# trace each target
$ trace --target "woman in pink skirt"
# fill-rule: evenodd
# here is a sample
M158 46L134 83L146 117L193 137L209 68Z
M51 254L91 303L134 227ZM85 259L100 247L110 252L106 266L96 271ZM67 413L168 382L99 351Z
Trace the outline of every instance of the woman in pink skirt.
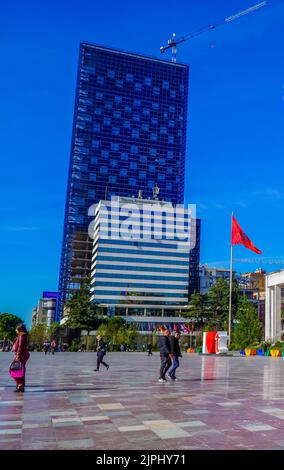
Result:
M28 333L24 324L21 324L16 327L16 331L18 336L11 350L15 352L15 356L13 362L18 361L22 363L24 371L22 378L14 378L16 384L16 388L15 392L25 392L25 375L26 369L25 367L30 355L28 348Z

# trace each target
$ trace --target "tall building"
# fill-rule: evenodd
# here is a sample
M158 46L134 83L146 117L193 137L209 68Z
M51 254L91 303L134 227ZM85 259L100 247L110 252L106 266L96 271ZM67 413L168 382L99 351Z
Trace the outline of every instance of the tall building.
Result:
M182 204L184 200L184 183L188 87L188 66L154 58L107 48L87 43L81 43L77 81L69 173L66 202L59 284L59 298L57 312L57 320L61 318L63 304L70 294L90 272L91 264L92 242L86 232L91 219L88 215L89 206L101 200L109 199L114 195L129 197L136 196L139 189L144 198L153 198L153 188L157 185L160 189L160 196L163 200Z
M55 321L56 313L56 306L57 302L58 294L57 292L48 292L46 291L42 293L42 298L38 301L38 305L32 309L32 324L35 325L41 324L45 324L49 327Z
M94 243L92 263L92 301L105 308L105 313L132 317L132 321L139 322L144 317L164 317L175 316L177 311L188 309L189 258L190 244L190 231L191 219L186 208L181 222L174 210L169 211L167 202L154 200L118 197L115 201L100 201L96 209L94 224ZM127 221L128 211L131 210L131 218ZM185 234L185 240L180 236Z
M229 283L230 277L230 269L221 268L209 267L205 265L200 265L199 270L200 293L203 294L207 293L210 288L211 287L215 285L217 280L221 278L227 280ZM235 276L235 271L234 274Z

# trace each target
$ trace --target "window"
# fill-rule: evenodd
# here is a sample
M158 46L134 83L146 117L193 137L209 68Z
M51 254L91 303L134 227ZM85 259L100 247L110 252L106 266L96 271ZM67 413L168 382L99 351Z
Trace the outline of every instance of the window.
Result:
M173 159L174 158L174 154L173 151L169 151L168 150L167 155L169 159Z
M143 115L147 115L146 116L150 115L150 110L148 108L144 108L143 111Z
M136 186L137 182L136 184L136 178L129 178L128 180L128 184L131 186Z
M153 141L157 141L157 134L153 132L150 134L150 140Z
M169 82L165 80L163 80L163 88L165 89L169 89Z
M154 173L156 168L154 164L150 164L149 167L149 172Z
M115 95L114 100L116 103L121 103L122 101L122 97L120 96L116 96Z
M88 192L88 197L90 198L94 198L96 197L96 193L95 189L89 189Z
M111 167L117 167L118 165L118 161L114 159L111 159L110 163L111 165Z
M131 113L132 109L131 110L131 106L127 105L126 104L124 108L125 112Z
M115 71L111 70L110 69L107 73L108 78L114 78L115 76Z
M112 129L112 133L113 135L117 135L117 137L120 133L120 128L118 127L113 127Z
M151 123L154 125L157 125L158 123L158 119L156 117L152 117L151 119Z
M92 140L92 148L98 149L100 145L100 141L98 140Z
M116 119L122 118L121 117L121 112L120 111L116 111L113 113L113 117Z
M111 143L111 150L116 151L120 150L119 149L119 144L117 143L113 143L115 142Z
M101 92L96 92L96 98L100 100L103 98L103 93Z
M158 181L165 181L165 174L161 173L158 173Z
M141 100L137 99L135 99L133 103L134 105L135 106L140 107L141 105Z
M105 166L101 166L100 169L100 173L103 174L107 174L108 172L108 168Z
M156 86L154 87L153 88L153 95L158 96L160 93L160 88Z
M135 138L139 138L139 130L137 129L133 129L132 133L132 137Z
M149 155L154 156L156 156L157 152L157 150L153 148L150 148L149 151Z
M176 98L176 91L175 90L171 90L170 93L170 97L172 98Z
M112 103L110 102L106 102L105 105L105 109L110 109L108 110L112 109Z
M160 127L160 133L162 134L166 134L167 132L167 128L165 127Z
M120 176L127 176L127 169L123 168L121 168L120 171Z
M129 82L133 82L134 78L133 74L128 73L127 75L126 73L126 81Z
M116 87L121 88L123 87L123 81L121 80L116 80Z
M140 158L140 162L145 163L147 162L147 156L143 155L141 155Z
M121 160L124 161L128 161L128 153L124 152L121 154Z
M101 115L101 108L95 108L95 115Z
M98 76L97 79L97 83L100 84L104 84L104 77L102 76Z
M130 164L130 169L136 170L137 168L137 162L135 162L131 161Z
M139 91L138 92L142 90L142 84L140 83L135 83L135 91Z
M109 117L104 117L104 119L103 123L106 125L111 125L111 118Z
M95 123L93 126L93 131L96 132L100 132L100 124L99 123Z
M101 152L101 156L104 158L108 158L109 156L109 151L107 150L102 150Z
M158 110L159 108L159 103L155 102L152 103L152 108Z
M169 105L169 111L173 113L175 112L175 106L171 105L170 107Z
M172 136L168 136L168 142L169 144L173 144L174 142L174 137Z
M110 176L109 177L109 183L116 183L117 181L117 176L113 175L112 175Z
M140 115L138 114L134 114L133 117L133 121L138 122L140 122Z
M93 164L97 164L98 162L98 158L94 156L92 156L91 159L91 163Z
M89 175L89 180L95 182L96 180L96 174L91 172Z
M123 125L125 129L126 128L129 128L130 130L130 121L124 121Z
M136 154L138 153L138 146L132 145L131 148L131 153Z
M146 171L140 171L139 174L139 178L142 179L146 179Z
M152 79L149 77L145 77L144 80L145 85L146 85L150 86L152 83Z
M142 130L144 131L148 131L149 129L149 125L145 123L143 123L141 127Z

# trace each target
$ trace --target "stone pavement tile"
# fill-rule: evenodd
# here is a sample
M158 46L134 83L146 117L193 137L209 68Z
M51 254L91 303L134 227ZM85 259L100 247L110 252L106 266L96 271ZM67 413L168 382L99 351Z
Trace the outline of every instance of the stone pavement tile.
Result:
M93 439L87 438L88 439L84 439L64 440L58 440L57 443L59 449L80 449L95 448L95 443Z
M196 420L196 421L177 422L175 424L180 427L191 427L189 428L202 427L207 426L207 424L201 421Z
M98 421L109 421L110 419L110 417L103 415L95 415L91 416L84 416L80 417L81 421L85 424L92 424L97 422Z
M114 418L118 416L118 417L121 416L130 416L133 414L129 411L111 411L113 412L108 411L106 412L104 412L104 414L110 417Z
M120 403L107 403L103 404L99 404L96 406L102 410L116 410L125 409L125 407Z
M262 423L253 423L249 424L239 424L239 426L249 431L256 432L261 431L274 430L275 428L269 425Z
M6 429L8 428L4 429L6 428L2 429L0 429L0 435L10 435L21 434L22 432L22 428Z
M128 432L139 431L146 430L147 428L146 426L142 425L132 425L130 426L124 426L118 427L118 430L121 432Z

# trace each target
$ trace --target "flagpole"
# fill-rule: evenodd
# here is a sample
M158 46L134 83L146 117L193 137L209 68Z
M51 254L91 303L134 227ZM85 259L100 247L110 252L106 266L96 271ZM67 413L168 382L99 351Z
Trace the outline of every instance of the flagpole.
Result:
M231 338L231 327L232 299L232 291L233 271L233 254L232 235L232 227L233 213L232 211L231 218L231 241L230 260L230 275L229 294L229 315L228 334L228 343L230 346Z

